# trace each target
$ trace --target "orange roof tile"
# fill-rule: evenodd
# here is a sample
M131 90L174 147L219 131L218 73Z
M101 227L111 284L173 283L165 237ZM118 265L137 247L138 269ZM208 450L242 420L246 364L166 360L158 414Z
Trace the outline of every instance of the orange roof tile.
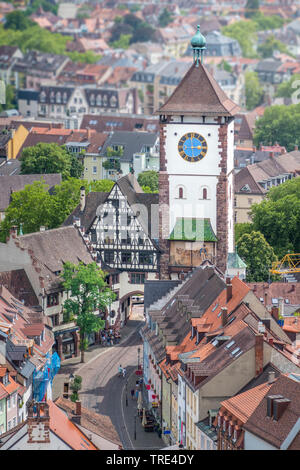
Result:
M300 333L300 317L293 316L295 317L289 317L284 319L284 321L283 330L296 333Z
M98 450L89 439L79 430L75 424L70 421L65 413L56 405L50 400L48 400L49 407L50 423L50 428L52 432L53 432L71 447L75 450Z
M266 382L266 383L260 385L240 394L222 402L221 403L221 407L224 407L229 413L233 415L238 419L244 424L252 414L260 403L264 396L266 395L273 384L273 382L271 383Z

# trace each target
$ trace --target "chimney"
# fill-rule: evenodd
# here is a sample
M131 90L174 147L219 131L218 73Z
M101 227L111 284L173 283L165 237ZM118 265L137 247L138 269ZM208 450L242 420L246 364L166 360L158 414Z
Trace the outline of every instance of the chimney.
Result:
M47 402L38 402L32 401L28 408L27 428L28 438L28 443L50 443L50 423L49 406Z
M221 310L222 327L226 326L228 317L228 312L226 307L222 307Z
M279 303L279 313L280 315L284 315L284 299L283 297L279 297L278 299Z
M75 423L80 425L81 423L81 401L79 400L76 401L75 415L73 416L73 420Z
M83 212L85 208L86 201L86 197L85 188L83 185L80 189L80 211Z
M286 398L278 398L280 399L275 399L273 403L273 419L277 421L279 420L288 406L290 402L290 400Z
M264 304L266 308L267 306L267 293L265 290L264 297Z
M257 377L263 370L263 338L264 338L263 334L259 334L255 335L255 377Z
M279 319L279 311L278 307L274 306L272 306L271 313L272 317L276 320L277 323Z
M275 380L275 371L269 371L268 376L268 383L270 384L274 382Z
M281 395L270 395L268 396L267 397L267 416L271 418L273 417L274 409L274 403L275 399L280 399L284 397Z
M232 297L232 284L227 284L226 297L226 302L228 303Z
M269 157L272 158L274 158L274 152L273 151L269 153Z

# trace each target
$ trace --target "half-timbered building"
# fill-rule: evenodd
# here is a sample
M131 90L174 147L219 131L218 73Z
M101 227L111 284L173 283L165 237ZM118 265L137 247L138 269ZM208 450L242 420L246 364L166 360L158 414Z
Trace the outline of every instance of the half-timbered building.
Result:
M119 321L122 327L131 313L132 297L138 295L143 295L145 279L158 279L159 254L158 241L158 194L144 193L133 174L128 174L117 181L109 193L93 192L86 194L84 187L81 191L81 202L67 219L63 225L79 224L86 241L92 247L94 256L101 268L108 273L108 283L116 295L116 299L110 307L109 322L112 325Z

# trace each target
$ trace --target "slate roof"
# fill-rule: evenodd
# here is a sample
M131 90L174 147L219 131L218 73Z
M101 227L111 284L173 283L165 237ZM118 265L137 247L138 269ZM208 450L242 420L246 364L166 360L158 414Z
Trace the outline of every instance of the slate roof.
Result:
M212 116L234 116L239 110L238 106L233 102L227 96L204 66L200 62L197 68L195 62L184 77L178 86L160 109L155 114L180 115L184 112L185 115L193 115L198 114Z
M88 232L96 216L97 208L103 204L106 200L109 194L110 193L104 192L91 192L86 195L86 202L85 207L83 213L80 209L80 203L67 218L62 225L65 226L72 225L76 218L80 218L81 226L85 228L85 232Z
M299 420L300 414L300 383L284 375L280 375L272 385L268 392L262 399L244 426L244 429L254 434L263 440L278 448L282 445L295 424ZM267 416L267 395L280 395L291 400L286 409L278 421L275 420Z
M17 243L19 243L21 249L24 248L28 250L32 250L33 256L37 259L37 264L40 269L39 277L44 278L46 292L61 288L61 280L59 276L54 273L63 271L63 264L68 261L77 265L81 261L86 264L88 264L94 261L89 251L78 230L73 226L67 226L55 229L47 230L43 232L37 232L17 237Z
M112 135L107 139L100 153L102 156L106 156L106 151L107 147L118 145L122 145L124 147L122 156L117 158L120 158L120 162L126 162L133 163L133 154L142 152L144 146L153 147L157 140L158 134L154 133L144 132L136 132L118 131L114 131Z
M37 174L32 175L22 175L0 176L0 189L1 187L0 196L0 210L4 211L9 205L11 196L13 192L19 191L24 189L26 185L31 184L35 181L41 181L42 178L48 186L49 184L49 190L55 186L61 183L61 174L43 174L45 175ZM1 172L1 166L0 168L0 174Z
M165 296L172 289L180 284L180 280L145 280L144 287L144 306L145 310L153 304L159 299Z
M154 116L150 116L112 113L101 113L101 115L90 114L84 115L81 124L81 129L85 129L87 128L94 129L99 132L106 132L108 133L114 130L129 131L138 131L159 132L159 123L158 118Z

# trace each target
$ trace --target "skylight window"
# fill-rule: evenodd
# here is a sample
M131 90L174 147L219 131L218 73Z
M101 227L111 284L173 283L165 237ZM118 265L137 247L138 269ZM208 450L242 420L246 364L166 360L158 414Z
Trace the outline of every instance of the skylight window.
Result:
M272 304L278 304L278 299L276 298L272 298Z
M236 348L232 351L231 350L231 355L234 356L238 355L236 354L240 352L240 348L238 347Z
M217 304L213 307L212 312L214 312L218 306L220 304L216 303Z
M228 349L235 344L235 342L233 339L231 342L230 340L230 344L229 342L225 347L227 349Z
M218 346L218 340L216 339L212 341L212 345L215 347Z

